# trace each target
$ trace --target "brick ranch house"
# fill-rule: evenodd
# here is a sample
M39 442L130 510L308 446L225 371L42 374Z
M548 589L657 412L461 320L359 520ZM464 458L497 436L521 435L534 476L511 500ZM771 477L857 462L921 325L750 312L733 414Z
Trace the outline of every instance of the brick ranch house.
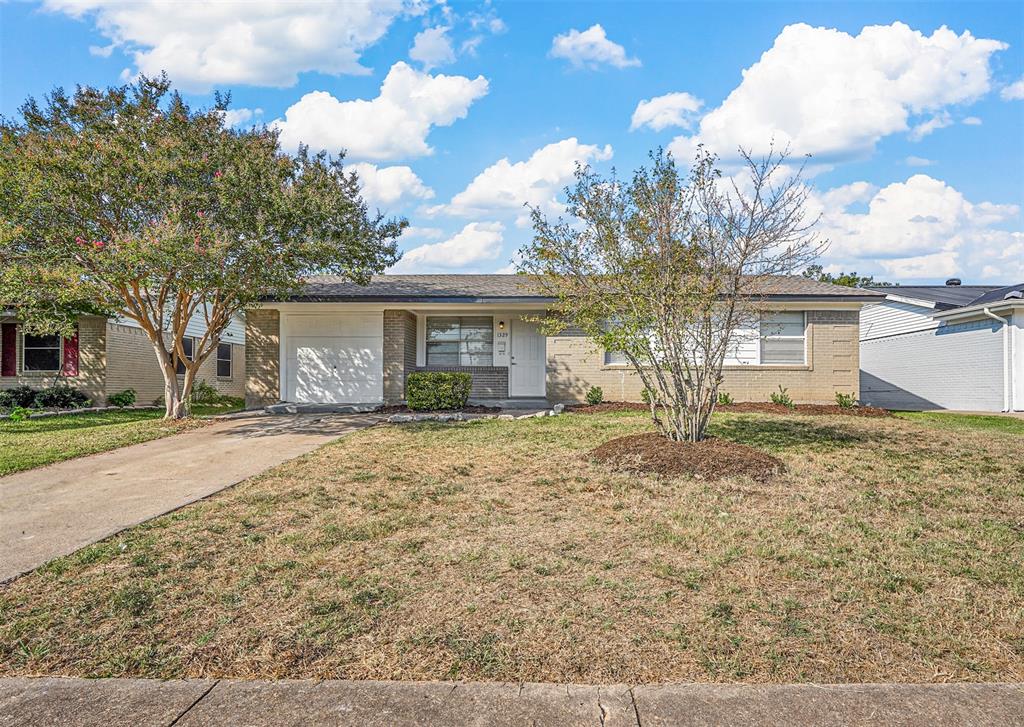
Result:
M546 399L552 403L581 401L592 385L601 387L607 400L640 401L642 385L618 353L599 350L577 330L545 337L528 317L543 313L552 300L531 289L529 280L519 275L376 275L366 287L329 275L310 278L303 293L283 301L268 301L246 315L246 407L254 408L285 402L303 404L394 404L405 400L405 378L413 371L466 371L473 375L473 400ZM796 401L832 403L837 392L859 394L858 332L860 307L882 298L878 293L821 283L800 277L772 278L763 294L773 310L762 317L761 330L749 334L725 367L723 388L737 401L765 401L781 384Z
M163 376L148 337L133 320L96 316L81 316L78 321L76 334L70 338L55 336L38 336L26 333L12 310L0 311L0 390L25 385L39 389L62 383L82 391L97 405L105 404L108 395L131 388L137 392L137 404L151 404L164 393ZM215 355L211 355L200 368L197 380L204 380L225 395L243 397L245 390L245 326L241 319L230 323ZM186 351L205 330L204 324L194 319L186 329Z

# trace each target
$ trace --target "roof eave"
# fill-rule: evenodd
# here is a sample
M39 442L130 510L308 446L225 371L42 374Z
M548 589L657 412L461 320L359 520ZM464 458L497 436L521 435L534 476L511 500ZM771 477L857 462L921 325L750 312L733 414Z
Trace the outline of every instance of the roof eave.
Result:
M1009 299L951 309L936 313L933 317L938 319L949 320L977 315L983 313L987 309L994 310L998 310L1020 308L1024 308L1024 299Z

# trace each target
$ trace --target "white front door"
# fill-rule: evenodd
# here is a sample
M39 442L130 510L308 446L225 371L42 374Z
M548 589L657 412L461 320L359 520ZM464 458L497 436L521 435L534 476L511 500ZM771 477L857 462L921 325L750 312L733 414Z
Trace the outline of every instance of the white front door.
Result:
M509 372L509 397L546 397L546 362L545 337L538 329L538 323L515 319L511 320L511 356Z

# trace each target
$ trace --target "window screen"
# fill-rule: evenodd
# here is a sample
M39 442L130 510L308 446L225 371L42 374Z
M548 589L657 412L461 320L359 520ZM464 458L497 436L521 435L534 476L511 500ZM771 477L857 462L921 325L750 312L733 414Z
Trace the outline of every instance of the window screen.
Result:
M780 312L764 313L761 320L761 364L805 364L805 314L801 311Z
M218 343L216 366L217 370L216 375L221 378L230 378L232 374L232 345L229 343Z
M624 353L620 351L605 351L604 358L605 365L624 365L628 363Z
M426 366L493 366L493 322L491 317L430 316L426 320Z
M25 334L23 341L23 370L28 371L57 371L61 369L61 340L59 335L35 335Z
M186 358L190 361L192 361L194 356L194 338L185 336L182 340L182 347L185 353ZM185 368L184 363L179 360L177 364L176 372L179 376L185 374Z

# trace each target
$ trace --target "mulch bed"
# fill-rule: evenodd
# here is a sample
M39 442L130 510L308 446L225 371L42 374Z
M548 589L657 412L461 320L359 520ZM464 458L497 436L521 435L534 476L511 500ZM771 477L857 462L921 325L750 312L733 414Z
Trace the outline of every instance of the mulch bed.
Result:
M763 413L787 415L795 414L825 416L837 415L867 417L884 417L891 416L891 412L882 408L866 406L858 406L850 408L844 408L837 405L815 404L798 404L792 409L780 404L775 404L768 402L743 402L729 405L716 405L716 411L731 413ZM595 405L584 404L567 406L565 410L573 413L592 414L621 411L650 411L647 404L636 402L605 402Z
M708 438L698 442L676 442L653 433L626 436L610 440L589 452L589 458L625 471L654 473L668 477L685 475L710 480L739 476L746 476L763 484L786 469L782 461L753 447L715 438Z
M503 410L499 407L492 407L481 405L470 405L459 409L447 410L434 410L428 411L414 410L405 405L387 405L379 407L375 410L377 413L390 414L408 413L419 414L444 413L499 413Z

